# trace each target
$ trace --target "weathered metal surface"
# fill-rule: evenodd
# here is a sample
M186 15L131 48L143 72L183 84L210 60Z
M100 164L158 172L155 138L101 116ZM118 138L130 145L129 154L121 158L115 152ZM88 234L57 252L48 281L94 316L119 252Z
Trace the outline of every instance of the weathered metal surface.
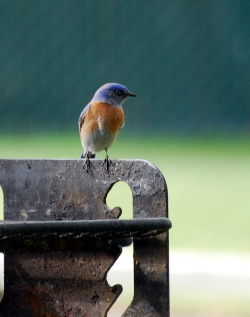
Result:
M113 219L91 220L42 221L0 221L0 252L15 253L17 249L21 252L32 251L49 251L76 250L89 250L91 246L92 251L105 248L105 244L107 244L107 240L113 241L127 241L127 238L138 237L145 237L157 235L170 229L172 224L168 218L146 218L142 219L131 219L125 220Z
M91 170L88 174L84 169L82 160L0 160L0 182L4 195L4 208L5 220L36 221L108 219L119 215L109 210L106 204L106 197L109 191L116 182L120 180L127 182L131 189L133 196L134 218L167 217L167 188L163 177L157 168L145 161L133 160L113 161L108 174L102 167L102 161L98 160L91 161ZM30 316L105 316L109 308L119 295L121 288L117 286L112 288L107 285L106 278L107 272L120 254L120 247L108 240L106 244L98 245L94 252L76 249L55 252L51 251L5 253L5 292L3 300L0 305L0 316ZM158 236L134 239L135 294L132 303L123 316L150 317L161 317L169 316L168 248L168 233L163 233Z
M109 253L98 251L90 251L36 252L18 252L14 254L7 254L5 257L5 287L3 300L0 306L0 316L5 316L9 317L14 316L30 317L34 316L39 317L47 316L51 317L62 316L67 316L71 317L80 316L105 316L105 313L122 291L121 286L110 287L106 281L106 274L110 267L116 260L120 252L111 249Z
M171 221L167 218L147 218L145 219L135 219L119 220L115 219L91 220L42 221L0 221L0 240L5 240L3 239L19 236L23 236L35 234L49 235L76 234L81 236L106 237L119 237L139 235L155 235L150 232L156 231L156 235L171 228ZM1 244L0 246L0 252L1 250Z

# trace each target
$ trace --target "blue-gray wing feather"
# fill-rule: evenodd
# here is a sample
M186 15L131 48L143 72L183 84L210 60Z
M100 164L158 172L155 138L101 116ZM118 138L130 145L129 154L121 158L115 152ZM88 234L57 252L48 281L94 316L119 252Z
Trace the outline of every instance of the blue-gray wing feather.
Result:
M84 122L84 117L85 117L84 115L89 108L90 108L91 104L90 103L85 106L85 107L82 111L79 117L78 123L79 129L80 132L82 126Z

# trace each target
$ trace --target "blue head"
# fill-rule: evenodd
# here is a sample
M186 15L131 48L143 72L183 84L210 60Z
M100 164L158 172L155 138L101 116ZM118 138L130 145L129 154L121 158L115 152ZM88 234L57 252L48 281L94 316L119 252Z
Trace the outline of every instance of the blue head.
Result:
M114 106L120 107L127 97L131 96L132 97L136 97L136 95L129 92L127 88L124 86L117 83L107 83L99 88L94 95L92 101L96 101L100 102L107 103Z

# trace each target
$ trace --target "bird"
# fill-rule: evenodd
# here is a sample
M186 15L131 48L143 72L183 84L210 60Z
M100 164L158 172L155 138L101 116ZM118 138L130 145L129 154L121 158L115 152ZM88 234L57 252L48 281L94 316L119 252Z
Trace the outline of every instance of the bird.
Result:
M85 107L80 114L78 122L81 143L83 148L81 159L85 158L84 166L88 172L90 165L90 158L94 158L98 152L105 150L106 156L102 164L108 172L111 162L108 155L108 150L115 140L118 134L119 130L123 127L125 116L122 106L127 97L136 97L136 95L132 93L123 85L116 83L107 83L100 87L95 93L92 99Z

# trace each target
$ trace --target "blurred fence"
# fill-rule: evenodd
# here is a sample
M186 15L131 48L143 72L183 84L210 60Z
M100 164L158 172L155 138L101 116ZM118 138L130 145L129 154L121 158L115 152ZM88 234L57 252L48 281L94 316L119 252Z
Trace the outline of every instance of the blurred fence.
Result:
M43 130L77 129L77 119L82 108L90 99L97 88L107 82L120 82L138 95L137 99L130 100L125 104L126 120L126 131L159 131L183 133L210 132L250 132L250 40L250 0L161 0L157 1L141 0L135 1L101 0L1 0L0 5L0 130L9 132Z

